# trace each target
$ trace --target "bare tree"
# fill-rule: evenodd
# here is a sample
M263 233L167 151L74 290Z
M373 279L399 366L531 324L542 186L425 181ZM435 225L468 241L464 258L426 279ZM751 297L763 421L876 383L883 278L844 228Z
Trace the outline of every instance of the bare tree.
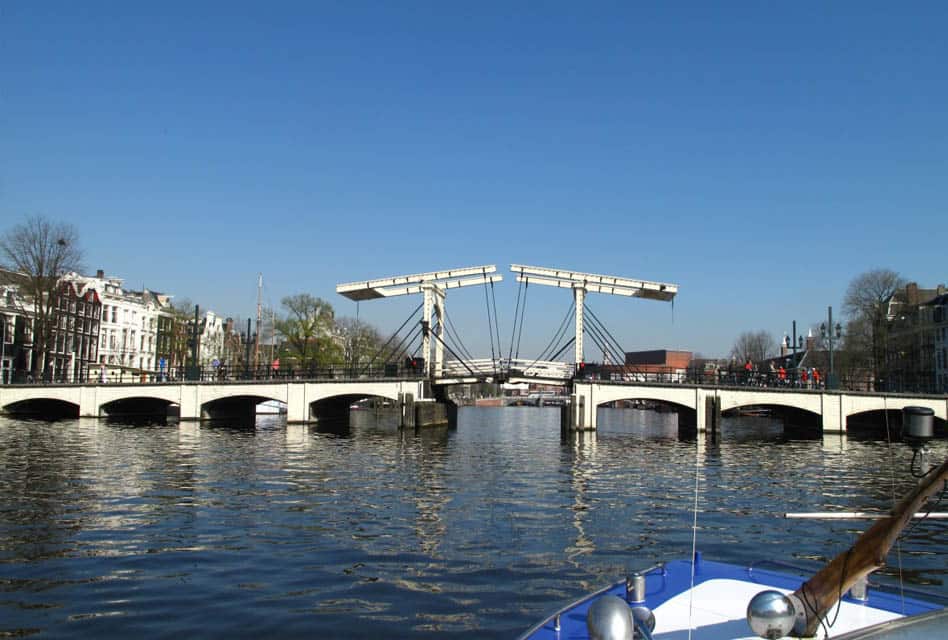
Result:
M336 321L337 332L342 336L346 362L347 366L351 367L366 363L374 354L378 352L383 343L381 336L377 329L371 325L354 318L344 317Z
M52 341L61 291L60 280L63 275L71 271L80 271L82 255L77 228L70 224L52 221L36 215L7 231L0 239L0 264L18 278L24 294L32 299L34 316L33 321L33 344L32 375L37 380L43 373Z
M754 332L748 331L740 334L736 340L731 350L731 356L741 362L745 362L749 360L752 362L759 362L775 355L777 348L777 342L771 333L763 330Z
M884 366L887 332L887 311L888 303L897 291L905 286L905 280L897 273L888 269L874 269L856 276L849 284L844 299L844 311L849 317L848 331L857 331L862 334L862 341L854 334L848 348L859 345L868 346L868 353L865 359L871 362L873 377L876 378Z

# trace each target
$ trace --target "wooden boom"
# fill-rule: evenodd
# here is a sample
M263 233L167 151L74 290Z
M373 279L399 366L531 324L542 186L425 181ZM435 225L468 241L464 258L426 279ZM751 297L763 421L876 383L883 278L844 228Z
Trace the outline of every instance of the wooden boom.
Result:
M861 535L849 549L835 557L832 561L801 586L793 595L804 605L806 616L806 627L802 635L809 638L815 634L820 622L836 603L841 595L846 592L860 579L885 565L885 557L905 526L932 495L941 490L944 483L948 483L948 458L937 469L927 474L914 490L895 507L890 515L879 520L869 529Z

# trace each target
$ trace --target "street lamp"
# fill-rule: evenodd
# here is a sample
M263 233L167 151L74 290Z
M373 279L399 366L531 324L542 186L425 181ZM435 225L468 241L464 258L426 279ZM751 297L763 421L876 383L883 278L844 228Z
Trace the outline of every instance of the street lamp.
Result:
M828 337L829 345L829 372L826 382L827 389L834 389L838 388L838 381L835 374L834 367L834 345L833 347L834 333L837 340L841 337L841 326L838 322L833 326L832 306L828 306L828 321L820 326L821 335L824 340Z
M792 360L794 369L798 364L796 355L798 347L802 350L803 346L803 337L802 335L798 338L796 330L796 322L795 319L792 323L792 340L788 346L786 336L785 337L784 346L792 347L793 358Z

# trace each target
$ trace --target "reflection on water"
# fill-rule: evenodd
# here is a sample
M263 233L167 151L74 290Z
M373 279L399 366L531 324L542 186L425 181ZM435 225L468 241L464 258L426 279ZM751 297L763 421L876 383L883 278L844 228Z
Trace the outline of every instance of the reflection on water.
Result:
M514 636L556 605L623 576L626 570L690 553L697 474L699 546L711 559L754 562L765 548L769 557L814 564L842 551L867 523L786 520L786 511L884 510L913 483L906 470L912 453L904 445L839 437L797 439L768 417L725 418L717 442L693 434L679 438L676 415L631 409L600 410L600 432L560 437L558 408L462 408L458 428L400 432L395 413L385 409L352 410L348 423L286 426L284 415L259 416L255 426L214 423L134 424L86 419L54 423L0 419L0 635L44 632L52 635L121 637L187 634L206 636ZM901 570L906 580L948 594L944 522L922 522L890 557L889 577ZM931 458L948 456L946 442L938 442Z

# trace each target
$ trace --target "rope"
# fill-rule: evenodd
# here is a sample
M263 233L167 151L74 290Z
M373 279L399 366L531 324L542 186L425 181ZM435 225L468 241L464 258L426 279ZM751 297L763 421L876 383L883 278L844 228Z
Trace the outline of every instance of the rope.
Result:
M700 481L700 449L698 445L699 439L696 438L695 455L695 475L692 532L691 567L689 598L688 631L688 639L691 640L692 636L693 622L693 613L696 559L697 547L697 529Z
M883 402L886 432L888 457L890 477L890 484L893 509L897 503L896 485L892 444L888 411L887 404L887 395L883 395ZM905 614L903 571L901 548L901 535L895 542L899 579L900 593L900 597L902 605L902 613Z

